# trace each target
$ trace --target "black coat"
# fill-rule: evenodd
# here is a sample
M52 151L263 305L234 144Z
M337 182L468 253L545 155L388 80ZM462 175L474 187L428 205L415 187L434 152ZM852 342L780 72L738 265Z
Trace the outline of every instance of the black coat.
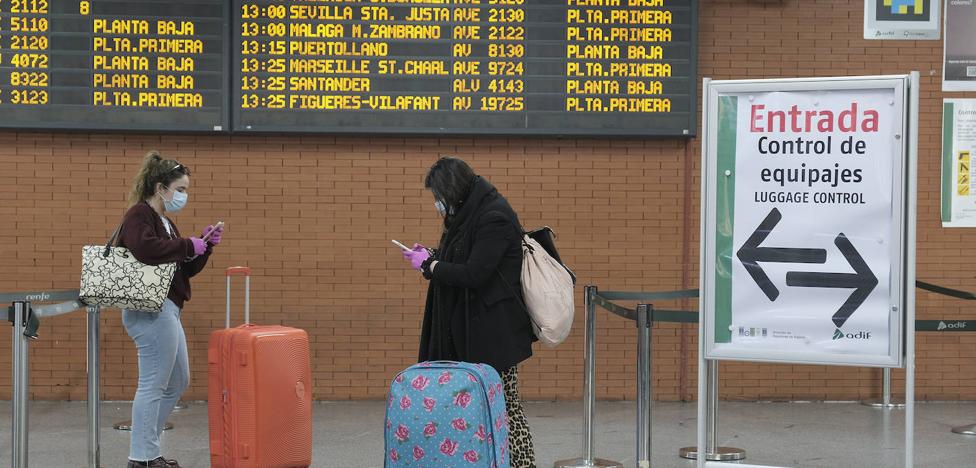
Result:
M527 314L522 304L520 276L522 262L521 231L517 216L509 204L486 179L478 177L458 213L449 220L435 256L438 262L434 268L428 291L419 352L419 361L438 360L454 360L489 364L501 373L532 356L531 343L536 340Z

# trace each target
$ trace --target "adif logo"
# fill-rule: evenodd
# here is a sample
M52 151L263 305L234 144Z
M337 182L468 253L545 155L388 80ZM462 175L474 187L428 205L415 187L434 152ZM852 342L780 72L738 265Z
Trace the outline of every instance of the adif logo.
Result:
M871 332L860 331L856 333L843 333L840 329L836 329L836 330L831 340L837 340L845 338L850 339L857 339L866 340L871 338Z
M953 323L948 324L941 320L938 325L937 330L939 331L947 329L965 329L967 325L967 322L961 321Z

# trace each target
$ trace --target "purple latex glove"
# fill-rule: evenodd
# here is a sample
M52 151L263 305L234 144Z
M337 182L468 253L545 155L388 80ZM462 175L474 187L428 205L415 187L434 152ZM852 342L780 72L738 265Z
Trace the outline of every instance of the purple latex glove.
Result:
M209 233L211 235L206 241L215 246L219 244L222 238L223 226L215 230L213 225L208 225L204 230L200 238L206 238Z
M413 249L403 252L403 255L406 260L410 261L411 265L415 270L420 271L423 263L425 261L431 256L430 252L420 244L414 244Z
M191 237L190 239L193 245L194 256L198 256L204 254L206 250L207 245L205 241L199 238Z

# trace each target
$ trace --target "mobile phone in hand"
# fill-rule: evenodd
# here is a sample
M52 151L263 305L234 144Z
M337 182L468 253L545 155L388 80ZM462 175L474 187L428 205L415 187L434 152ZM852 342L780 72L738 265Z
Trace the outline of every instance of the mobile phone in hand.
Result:
M396 240L391 240L392 243L400 248L405 251L407 251L412 250L406 246L398 241Z
M214 226L214 228L204 236L202 240L207 241L211 236L214 232L220 229L224 226L224 222L222 221L218 221Z

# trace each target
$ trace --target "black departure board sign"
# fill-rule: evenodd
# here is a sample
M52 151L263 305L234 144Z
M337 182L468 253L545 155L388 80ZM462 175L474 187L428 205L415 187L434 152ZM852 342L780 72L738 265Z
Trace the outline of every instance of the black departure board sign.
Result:
M228 4L222 0L115 0L1 0L0 5L0 126L11 128L45 128L149 130L154 131L224 131L229 120L228 97L229 35Z
M689 136L695 134L697 27L697 0L332 0L328 1L234 0L233 5L232 118L234 131L252 132L409 133L434 134Z

